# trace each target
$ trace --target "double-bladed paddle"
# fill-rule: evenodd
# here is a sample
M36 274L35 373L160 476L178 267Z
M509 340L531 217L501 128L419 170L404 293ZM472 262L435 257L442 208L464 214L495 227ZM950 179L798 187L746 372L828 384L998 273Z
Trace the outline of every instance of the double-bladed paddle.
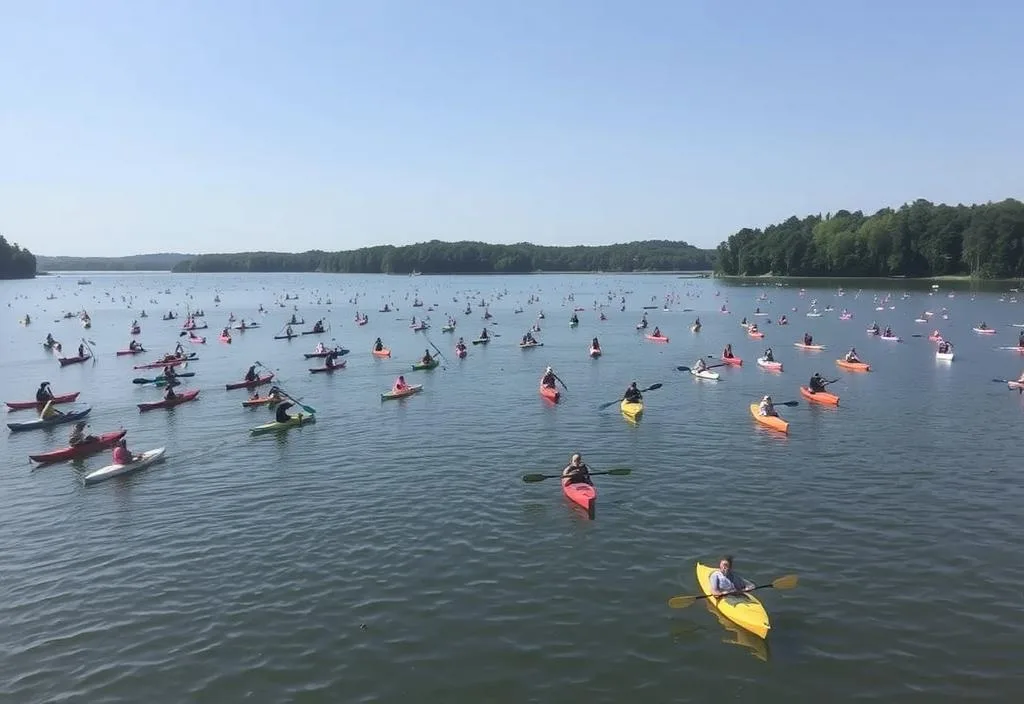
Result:
M537 473L533 474L527 474L523 476L523 481L529 483L539 482L549 478L561 478L562 474L544 474ZM603 475L613 475L617 476L628 475L633 471L629 468L618 468L610 470L590 472L590 476Z
M780 590L794 589L798 584L798 575L785 575L768 584L758 585L748 590L744 590L726 593L721 595L687 595L674 597L668 600L668 604L670 608L679 609L686 608L701 599L716 598L723 596L740 595L756 590L766 588L774 588Z
M553 375L557 382L558 381L560 383L567 392L568 388L566 384L557 375L552 372Z
M656 383L646 388L638 390L643 393L661 388L664 385L661 383ZM621 398L611 402L605 403L599 406L599 410L603 410L617 403L620 403L625 397Z

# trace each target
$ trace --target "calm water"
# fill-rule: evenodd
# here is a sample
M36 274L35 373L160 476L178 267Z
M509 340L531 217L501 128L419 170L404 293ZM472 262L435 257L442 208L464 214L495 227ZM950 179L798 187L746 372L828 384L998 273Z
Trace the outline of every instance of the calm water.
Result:
M744 287L658 276L421 277L96 275L91 286L75 286L76 275L0 284L8 309L0 322L0 398L24 401L44 379L59 393L81 389L95 433L125 426L134 451L167 445L168 461L142 473L84 488L79 474L109 463L106 452L84 462L32 469L27 454L64 445L68 428L3 435L4 481L0 488L0 701L32 701L569 702L752 700L1008 701L1024 687L1024 555L1021 551L1020 442L1024 401L991 378L1017 377L1024 356L992 347L1014 344L1024 306L993 294L911 292L874 311L877 292ZM159 393L130 383L134 360L113 355L127 344L129 322L145 307L141 342L153 352L172 349L181 323L160 321L161 311L202 307L215 328L233 311L266 325L219 345L214 328L191 369L202 392L196 403L140 415L134 405ZM793 592L761 592L775 627L766 644L723 623L701 603L680 612L666 608L668 597L696 592L693 563L734 552L741 572L759 583L793 572L802 580ZM317 425L278 436L249 437L248 428L271 419L269 410L240 408L247 392L223 390L256 359L277 370L286 387L319 411ZM330 320L332 337L351 350L346 371L311 376L302 355L316 340L272 341L291 309L275 305L287 293L299 294L299 315ZM523 472L558 470L579 449L594 469L632 466L632 476L600 478L596 521L567 504L554 481L525 485ZM834 379L842 406L785 408L790 437L757 428L746 406L765 392L790 400L815 369ZM53 320L84 307L91 313L98 362L61 369L39 343L48 331L71 348L84 333L76 321ZM483 308L463 316L467 295L489 299L499 339L455 361L452 336L439 333L446 312L458 313L458 335L477 336ZM746 337L737 323L757 307L792 317L790 326L762 325L786 373L771 375L752 364L764 346ZM448 364L429 373L407 371L427 343L407 323L415 291L435 309L429 338L447 354ZM745 363L713 384L673 370L729 341ZM648 394L645 418L633 427L614 408L598 412L632 380L666 386ZM955 363L936 364L931 342L910 335L938 326L957 344ZM570 388L553 408L537 395L537 379L550 363ZM379 394L401 373L427 387L417 398L381 404ZM634 330L642 305L659 304L648 317L672 338L668 346L646 343ZM852 344L875 366L871 374L838 373L833 360ZM522 352L515 343L542 309L542 348ZM905 343L885 343L864 334L871 320L892 324ZM829 350L804 354L791 346L806 328ZM367 352L378 334L393 348L393 360L377 361ZM912 322L918 314L946 307L950 318L928 326ZM572 291L584 313L573 331L564 297ZM813 297L837 310L814 319L804 317ZM585 353L591 336L599 335L606 355L593 362ZM970 332L982 318L1001 331L989 339ZM369 326L353 326L355 308L370 312ZM385 299L401 308L394 314L376 313ZM698 313L706 325L698 335L687 328ZM610 303L600 323L593 302ZM837 320L844 305L855 318Z

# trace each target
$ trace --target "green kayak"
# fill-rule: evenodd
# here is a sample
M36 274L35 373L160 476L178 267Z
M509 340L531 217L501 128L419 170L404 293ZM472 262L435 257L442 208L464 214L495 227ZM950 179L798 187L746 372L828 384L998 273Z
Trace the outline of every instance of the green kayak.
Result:
M255 435L290 429L290 428L315 423L316 421L315 415L296 414L289 422L282 423L275 421L254 427L250 430L251 434Z
M413 364L412 367L413 370L428 370L433 369L439 366L439 362L435 357L430 363L418 362Z

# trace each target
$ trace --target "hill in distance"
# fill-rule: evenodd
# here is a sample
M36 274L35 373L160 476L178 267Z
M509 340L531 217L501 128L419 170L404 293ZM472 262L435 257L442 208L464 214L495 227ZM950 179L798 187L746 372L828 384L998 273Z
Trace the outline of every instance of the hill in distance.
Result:
M36 256L36 263L39 271L53 272L58 271L170 271L181 262L196 258L195 254L169 253L157 253L153 254L144 254L121 257L92 257Z

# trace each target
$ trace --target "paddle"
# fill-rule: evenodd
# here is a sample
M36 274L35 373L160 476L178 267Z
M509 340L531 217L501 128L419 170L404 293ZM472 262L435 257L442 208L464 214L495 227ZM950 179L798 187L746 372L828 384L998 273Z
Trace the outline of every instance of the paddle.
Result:
M597 409L602 410L621 402L626 397L623 397L614 401L602 404ZM661 383L656 383L644 389L640 389L640 392L643 393L661 388L664 385Z
M552 372L552 373L554 377L558 382L562 384L563 387L567 392L568 388L564 382L556 375Z
M562 474L527 474L523 476L523 481L529 483L539 482L549 478L561 478ZM618 468L610 470L590 472L590 476L603 475L610 475L621 476L630 474L632 470L629 468Z
M447 363L448 361L438 347L428 338L427 339L428 343L433 347L440 357ZM443 369L447 369L444 366Z
M686 372L690 372L691 368L687 366L677 366L676 369L677 371ZM718 367L727 366L724 362L719 364L711 365L706 366L705 369L710 369Z
M726 593L722 595L691 595L672 597L668 602L670 608L679 609L685 608L696 602L697 600L720 596L740 595L748 592L765 588L774 588L780 590L786 590L795 588L798 583L798 579L797 575L785 575L768 584L758 585L749 590Z
M276 384L282 395L289 399L302 408L307 414L314 415L317 413L316 409L310 406L304 404L298 399L289 394L278 384ZM271 369L258 360L256 360L255 364L269 371L271 371ZM272 370L272 371L279 372L279 370Z

